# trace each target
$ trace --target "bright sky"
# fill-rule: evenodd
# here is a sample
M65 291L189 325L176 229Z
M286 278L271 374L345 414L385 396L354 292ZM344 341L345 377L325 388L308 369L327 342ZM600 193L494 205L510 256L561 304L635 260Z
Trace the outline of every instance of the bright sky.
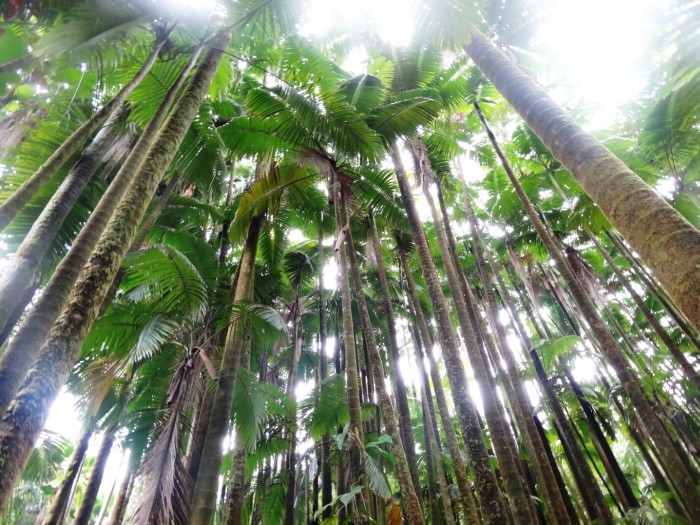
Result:
M562 103L581 101L591 109L590 128L598 128L611 124L620 113L618 108L635 97L644 86L649 73L644 67L647 52L645 47L661 8L667 4L667 0L560 0L553 3L553 8L543 22L536 40L541 54L551 62L551 71L557 71L557 77L539 78L540 82L550 87L554 84L561 86L553 91L553 95ZM373 25L381 36L394 45L401 45L409 42L412 30L412 12L406 0L309 0L304 23L300 30L308 36L322 36L335 26L363 28ZM80 427L76 409L67 395L61 395L52 409L47 427L72 439L78 437ZM174 10L188 10L188 16L198 7L211 12L213 0L151 0ZM366 54L362 48L357 48L342 66L358 74L366 67ZM110 459L111 466L104 486L109 487L114 479L120 454ZM326 270L326 283L332 283L333 264L329 264ZM408 373L412 365L407 365L403 371Z

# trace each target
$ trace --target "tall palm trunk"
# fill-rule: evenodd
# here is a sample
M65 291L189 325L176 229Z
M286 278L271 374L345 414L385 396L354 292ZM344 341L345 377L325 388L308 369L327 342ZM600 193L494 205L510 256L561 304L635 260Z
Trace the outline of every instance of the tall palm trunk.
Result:
M538 378L548 400L553 413L557 431L564 446L567 457L585 503L591 520L598 520L602 523L613 523L612 514L595 479L594 475L574 434L565 415L564 410L555 394L551 383L534 349L531 349L530 354Z
M510 384L509 392L512 406L525 438L525 442L535 473L542 485L544 494L549 500L549 513L557 522L566 523L571 519L568 515L563 495L559 488L554 471L547 460L545 447L533 419L530 415L531 410L525 389L520 379L516 363L511 351L507 347L507 336L503 326L498 320L498 308L494 296L494 288L489 266L487 266L484 253L487 249L480 234L478 224L470 201L466 179L462 178L465 207L470 225L472 240L476 257L476 265L482 281L489 323L496 336L497 345L500 349L500 355L506 363L506 374L503 380ZM612 517L608 516L606 523L611 523Z
M700 500L693 472L687 468L683 460L676 451L672 442L655 413L646 395L643 391L627 361L618 348L612 335L596 310L588 294L583 288L541 221L506 159L477 104L477 112L489 138L529 218L572 293L574 299L591 328L595 338L614 370L619 380L652 440L657 446L664 469L676 487L683 504L691 516L700 516Z
M114 504L110 512L109 519L107 525L121 525L126 512L127 506L133 485L135 476L134 472L130 471L122 481Z
M67 512L74 486L79 476L81 469L88 447L90 439L93 434L94 423L88 422L77 443L69 462L68 467L62 478L61 483L58 488L51 501L50 507L41 525L61 525Z
M405 512L408 522L417 525L424 523L422 511L405 453L404 448L390 396L387 392L382 360L378 350L361 280L350 228L348 227L346 234L346 241L357 304L369 358L382 417L387 433L392 439L391 449L396 461L394 466L399 485ZM341 188L341 215L343 224L349 225L350 218L346 211L345 196L345 191Z
M620 253L627 261L631 268L634 268L640 281L662 306L672 318L696 349L700 352L700 340L697 333L688 324L688 322L678 310L676 306L648 273L647 269L644 266L622 241L616 233L606 230L606 235Z
M196 114L208 90L229 39L229 35L221 35L214 40L212 49L207 53L167 121L157 141L150 150L148 157L117 208L95 250L77 282L61 315L53 327L51 335L42 350L43 356L30 373L0 425L0 511L2 511L38 437L47 416L48 408L67 378L80 350L81 345L93 322L127 251L137 225L145 213L150 200Z
M319 342L320 364L320 379L323 380L328 376L328 357L326 353L327 345L327 313L324 280L323 275L324 271L323 238L322 221L319 220L317 246L318 260L317 264L318 274L319 318ZM321 507L325 509L322 514L322 520L331 516L332 509L330 507L332 500L332 474L330 456L330 451L331 443L329 434L325 433L322 437L321 448Z
M294 525L295 519L296 483L296 425L292 425L289 431L290 446L288 451L286 468L287 472L287 488L285 506L284 525ZM298 290L297 288L294 306L295 310L293 324L293 351L291 368L287 392L290 397L294 398L296 388L298 381L298 370L303 340L299 324L300 320L300 307Z
M52 325L59 315L74 284L92 253L116 208L135 177L145 165L146 156L158 137L158 133L175 98L195 63L199 50L193 55L165 96L163 100L126 161L92 213L89 219L65 256L58 265L43 292L22 323L17 333L6 350L0 358L0 415L4 414L47 338ZM168 165L163 165L159 175L161 177Z
M409 142L416 170L416 176L422 180L423 193L431 213L440 252L460 327L475 379L483 393L482 400L489 431L500 469L506 492L510 501L516 523L528 523L535 519L529 497L519 475L517 461L506 424L503 411L499 401L494 380L488 365L488 361L477 342L476 333L478 326L474 324L470 318L465 296L463 295L453 258L442 222L429 189L429 182L432 182L432 174L427 162L427 152L419 139L415 138Z
M353 433L348 439L349 445L349 457L350 487L339 479L344 475L342 463L339 463L338 479L339 485L338 490L352 488L352 484L365 484L363 463L361 454L364 443L361 411L359 373L352 313L352 303L348 267L347 243L343 242L350 225L343 222L340 212L340 183L333 176L334 180L331 185L335 210L337 230L335 250L338 263L341 296L342 326L342 348L345 357L346 385L349 409L349 418L350 422L348 434Z
M34 279L41 281L37 274L44 257L68 214L98 167L106 151L113 143L120 126L128 115L128 108L123 105L114 111L106 123L83 153L80 159L41 213L7 265L3 266L3 272L0 278L0 329L4 328L16 308L24 308L28 302L21 304L21 300Z
M700 233L659 195L555 103L532 79L524 73L483 35L476 32L464 48L479 68L581 185L617 229L651 269L661 284L696 329L700 329Z
M107 117L124 102L126 98L146 76L155 62L168 37L168 33L157 38L150 53L135 76L114 97L91 116L89 120L82 125L46 160L42 166L7 199L0 206L0 232L4 229L17 214L37 193L49 179L55 175L58 171L85 142Z
M464 368L455 336L452 329L447 305L438 275L434 265L397 147L392 145L390 151L412 234L430 296L434 316L438 326L441 347L445 361L453 398L457 411L470 465L475 479L476 491L483 521L488 524L506 523L507 519L504 505L501 499L497 481L483 438L479 417L469 391Z
M216 391L214 397L200 466L195 485L190 521L194 525L210 525L214 516L223 452L223 442L228 432L236 379L246 341L249 335L249 324L244 320L231 324L228 328ZM256 252L261 229L264 221L264 216L254 216L250 222L239 267L233 303L238 303L252 300Z
M607 523L611 519L610 510L596 481L589 464L585 461L583 453L574 435L563 408L555 394L552 384L540 362L527 331L524 326L520 316L507 294L507 290L502 277L495 265L493 259L489 257L491 272L496 278L498 285L497 289L517 328L522 342L529 352L539 380L552 409L557 430L565 450L568 460L591 519L599 519Z
M662 341L681 368L689 381L700 391L700 376L688 360L678 346L634 289L628 279L614 262L611 256L592 232L587 232L589 237L608 264L619 282L630 295L644 317Z
M112 425L105 432L86 486L81 503L76 514L74 525L89 525L92 512L96 502L98 494L104 475L107 461L109 457L116 436L115 435L116 426ZM108 501L103 502L106 505Z
M415 441L413 435L411 419L405 383L404 379L400 372L400 353L397 336L395 321L386 272L381 252L381 247L375 221L370 209L370 225L371 241L376 259L379 280L382 296L384 313L387 317L387 328L392 359L396 401L398 411L400 432L413 484L417 495L421 493L419 473L415 450Z
M409 267L405 252L400 242L397 242L397 250L400 264L403 270L410 305L417 323L421 339L430 363L430 373L440 416L442 421L448 447L454 468L465 522L470 523L480 523L477 507L473 497L471 487L467 477L467 471L458 442L457 434L454 428L451 415L448 408L446 396L433 352L433 344L427 322L422 310L416 288ZM417 360L421 365L423 361L418 344L416 344ZM428 392L426 387L426 396Z

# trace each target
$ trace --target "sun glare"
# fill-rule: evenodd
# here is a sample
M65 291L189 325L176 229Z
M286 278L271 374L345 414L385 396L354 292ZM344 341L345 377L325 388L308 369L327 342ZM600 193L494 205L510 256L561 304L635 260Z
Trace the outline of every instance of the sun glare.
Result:
M373 32L383 41L396 46L407 45L410 41L413 29L413 2L404 0L356 0L349 2L345 0L310 0L305 20L300 29L301 34L313 37L327 35L339 30L353 34L369 34Z

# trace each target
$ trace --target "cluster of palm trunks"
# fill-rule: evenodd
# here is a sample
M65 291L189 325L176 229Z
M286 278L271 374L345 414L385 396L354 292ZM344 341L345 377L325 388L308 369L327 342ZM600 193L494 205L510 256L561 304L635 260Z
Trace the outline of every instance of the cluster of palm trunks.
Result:
M683 83L654 108L637 147L619 159L556 104L541 87L512 62L477 26L492 28L487 19L463 25L464 34L417 42L402 50L373 49L368 74L349 76L318 46L294 33L296 10L290 1L251 1L225 7L199 29L133 4L122 7L56 5L52 2L10 2L0 34L0 104L5 132L0 138L0 248L4 256L0 286L0 523L274 524L377 523L443 524L615 523L666 519L691 524L700 519L698 484L700 308L700 234L684 193L670 203L635 172L662 170L673 144L657 148L653 117L672 105L679 135L697 118L697 70L683 71ZM44 429L52 404L64 388L77 400L84 429L74 444ZM425 16L426 27L452 27L446 19L470 16L467 8L448 1ZM499 115L509 105L521 118L510 144L499 138ZM684 188L697 189L697 145L680 172ZM462 162L467 141L485 176L465 172ZM462 41L461 54L445 67L442 43ZM121 476L107 470L116 450L122 458ZM92 437L102 435L95 457L87 453Z

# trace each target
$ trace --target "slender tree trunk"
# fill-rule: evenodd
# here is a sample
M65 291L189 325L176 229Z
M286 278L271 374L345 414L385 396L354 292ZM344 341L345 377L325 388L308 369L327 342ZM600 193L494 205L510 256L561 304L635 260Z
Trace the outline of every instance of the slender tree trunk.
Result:
M627 361L621 353L607 327L598 314L588 295L579 282L538 216L511 168L477 105L477 112L506 172L518 195L529 218L565 280L578 306L591 327L594 336L616 373L619 380L652 440L656 445L660 453L660 458L665 470L676 487L683 502L691 516L700 516L700 500L698 491L695 486L694 473L687 468L683 460L676 451L663 426L659 421L648 399L636 379Z
M700 391L700 376L693 367L675 342L661 325L659 321L642 299L636 292L627 278L624 274L615 264L611 256L592 232L587 232L588 236L602 255L614 273L620 283L630 295L644 317L662 341L683 371L690 382L694 385L696 390Z
M323 275L324 271L323 238L322 221L319 221L318 230L317 250L318 254L318 283L319 305L319 341L320 363L320 377L322 381L328 377L328 358L326 354L327 342L327 315L325 291ZM330 505L332 501L332 474L330 458L330 449L331 445L329 433L322 435L321 450L321 505L324 510L322 514L322 519L330 518L332 511Z
M152 50L135 76L108 102L97 111L62 144L27 181L22 184L0 207L0 232L5 228L19 212L77 151L108 116L123 103L126 98L146 76L155 62L162 47L167 39L167 34L154 42Z
M421 141L418 138L411 140L410 146L414 159L416 174L423 182L423 193L430 209L444 268L452 295L460 326L474 376L481 390L485 414L491 438L499 464L501 475L513 512L516 523L530 523L534 518L529 496L524 486L521 482L516 463L517 459L514 455L505 421L487 359L483 356L476 338L477 326L473 325L461 288L450 248L442 222L429 189L429 181L433 181L432 172L427 164L427 154Z
M284 525L294 525L296 492L296 429L294 425L289 432L290 445L287 462L287 489L285 507ZM293 351L292 364L289 381L288 395L293 396L297 385L298 375L298 367L303 341L303 337L300 332L299 321L300 316L298 310L300 307L298 294L298 290L295 305L297 310L294 317L293 338Z
M214 398L199 471L196 480L190 521L191 525L210 525L214 516L223 450L222 444L228 431L236 378L241 361L244 345L249 329L248 323L241 321L229 325L216 391ZM252 300L256 251L264 217L256 216L251 219L241 259L239 263L240 269L234 297L234 304Z
M345 237L355 291L355 295L368 352L381 413L387 433L392 439L391 449L396 462L394 466L399 485L405 512L408 522L417 525L424 523L420 502L417 496L397 424L392 403L387 391L382 361L377 347L361 280L350 228L348 226ZM341 187L341 199L340 203L342 223L348 225L350 218L347 214L345 203L345 190Z
M243 521L243 509L245 496L249 485L246 479L246 459L248 455L248 451L244 443L237 439L233 452L229 483L227 489L227 495L222 512L223 517L222 522L228 525L242 525ZM246 331L245 338L241 352L241 357L239 369L250 370L250 351L252 339L249 327ZM249 289L249 294L252 298L252 285Z
M579 487L591 519L598 519L602 523L613 524L613 517L600 489L571 428L561 405L555 394L551 384L535 350L531 348L530 355L537 375L548 400L553 413L558 432Z
M58 488L51 501L51 504L47 514L43 520L42 525L62 525L64 516L67 510L76 480L78 479L88 446L93 433L93 422L88 422L82 433L71 457L68 467Z
M595 416L595 412L576 381L573 376L567 368L564 372L570 386L575 394L588 423L597 450L602 461L606 468L611 479L616 479L614 485L621 501L626 502L626 508L637 507L639 506L635 496L620 467Z
M28 303L20 304L27 289L32 287L32 282L41 280L37 274L45 255L67 216L77 201L82 191L96 171L106 151L112 144L120 126L128 115L128 108L123 105L114 111L106 123L83 153L80 159L41 213L3 271L0 281L0 329L5 327L13 312L18 307L24 309Z
M447 372L471 468L474 475L477 495L483 521L488 524L501 524L507 521L505 509L501 499L497 481L485 444L478 415L469 391L466 379L466 375L449 317L448 309L439 278L433 262L407 178L396 146L391 146L390 153L394 164L403 202L406 208L409 223L433 307L433 313L438 325L440 344L445 359Z
M202 61L184 93L179 100L142 167L139 174L130 185L75 286L61 315L53 327L51 335L42 350L43 356L29 375L0 425L0 512L4 508L44 424L51 403L66 380L79 353L81 345L93 322L126 253L137 225L145 213L149 201L194 118L207 92L229 38L225 35L215 39L214 45Z
M400 353L397 336L395 320L392 306L388 282L381 252L381 247L375 221L370 209L370 220L371 240L377 263L378 277L382 294L383 306L387 319L387 327L392 358L396 400L399 418L399 427L414 488L417 495L421 494L420 478L415 450L415 442L413 434L410 412L404 379L400 372Z
M74 525L89 525L91 514L97 499L98 493L103 479L107 461L111 452L115 437L116 426L113 426L105 431L97 456L86 487L84 491L82 500L79 508L77 511Z
M347 440L349 444L349 470L352 476L350 486L340 484L340 476L344 474L344 469L339 462L339 495L341 489L346 490L356 483L365 484L363 464L360 447L364 445L361 411L359 374L352 313L352 307L347 258L348 247L344 240L349 225L343 222L339 209L339 201L340 197L339 182L335 181L331 184L336 211L337 236L335 249L338 262L342 309L343 348L345 356L346 386L348 399L350 424L349 431L354 437L348 436Z
M436 399L451 458L453 463L462 505L465 523L481 523L467 474L466 468L448 407L446 396L433 352L433 344L427 322L423 313L415 285L410 273L410 269L404 251L399 242L397 242L397 249L401 266L403 270L409 297L409 303L416 319L423 344L430 363L430 372ZM420 347L416 345L418 363L422 363L422 356L420 352Z
M108 525L121 525L124 517L135 477L133 472L129 472L129 474L123 479L116 499L110 513Z
M667 292L696 329L700 329L700 233L659 195L589 133L585 132L570 116L554 103L541 87L515 65L482 34L475 32L464 49L486 76L580 184L652 271Z
M59 315L75 283L121 201L136 176L143 177L142 171L154 169L154 160L144 160L158 137L158 133L172 103L186 79L189 72L194 65L200 51L196 51L164 98L136 146L105 193L66 255L60 262L36 303L24 320L17 333L0 359L0 414L4 413L28 372L49 335L49 331ZM157 166L157 177L161 177L168 165ZM164 144L169 138L157 142ZM162 137L169 137L165 132ZM183 139L178 137L178 144Z
M565 495L560 491L553 468L547 460L545 446L530 414L531 408L525 391L518 374L517 365L511 352L506 345L507 337L503 326L498 320L498 308L493 293L494 287L485 258L489 256L487 248L481 237L475 215L469 198L467 185L462 173L462 181L465 205L471 229L472 241L474 246L477 266L484 288L489 323L495 334L501 356L505 361L507 369L504 379L510 384L511 404L518 420L522 423L521 432L526 436L524 440L536 475L541 483L543 491L549 500L549 514L557 523L568 523L569 517L564 499ZM604 523L611 523L612 517L608 520ZM601 514L601 519L606 517Z

